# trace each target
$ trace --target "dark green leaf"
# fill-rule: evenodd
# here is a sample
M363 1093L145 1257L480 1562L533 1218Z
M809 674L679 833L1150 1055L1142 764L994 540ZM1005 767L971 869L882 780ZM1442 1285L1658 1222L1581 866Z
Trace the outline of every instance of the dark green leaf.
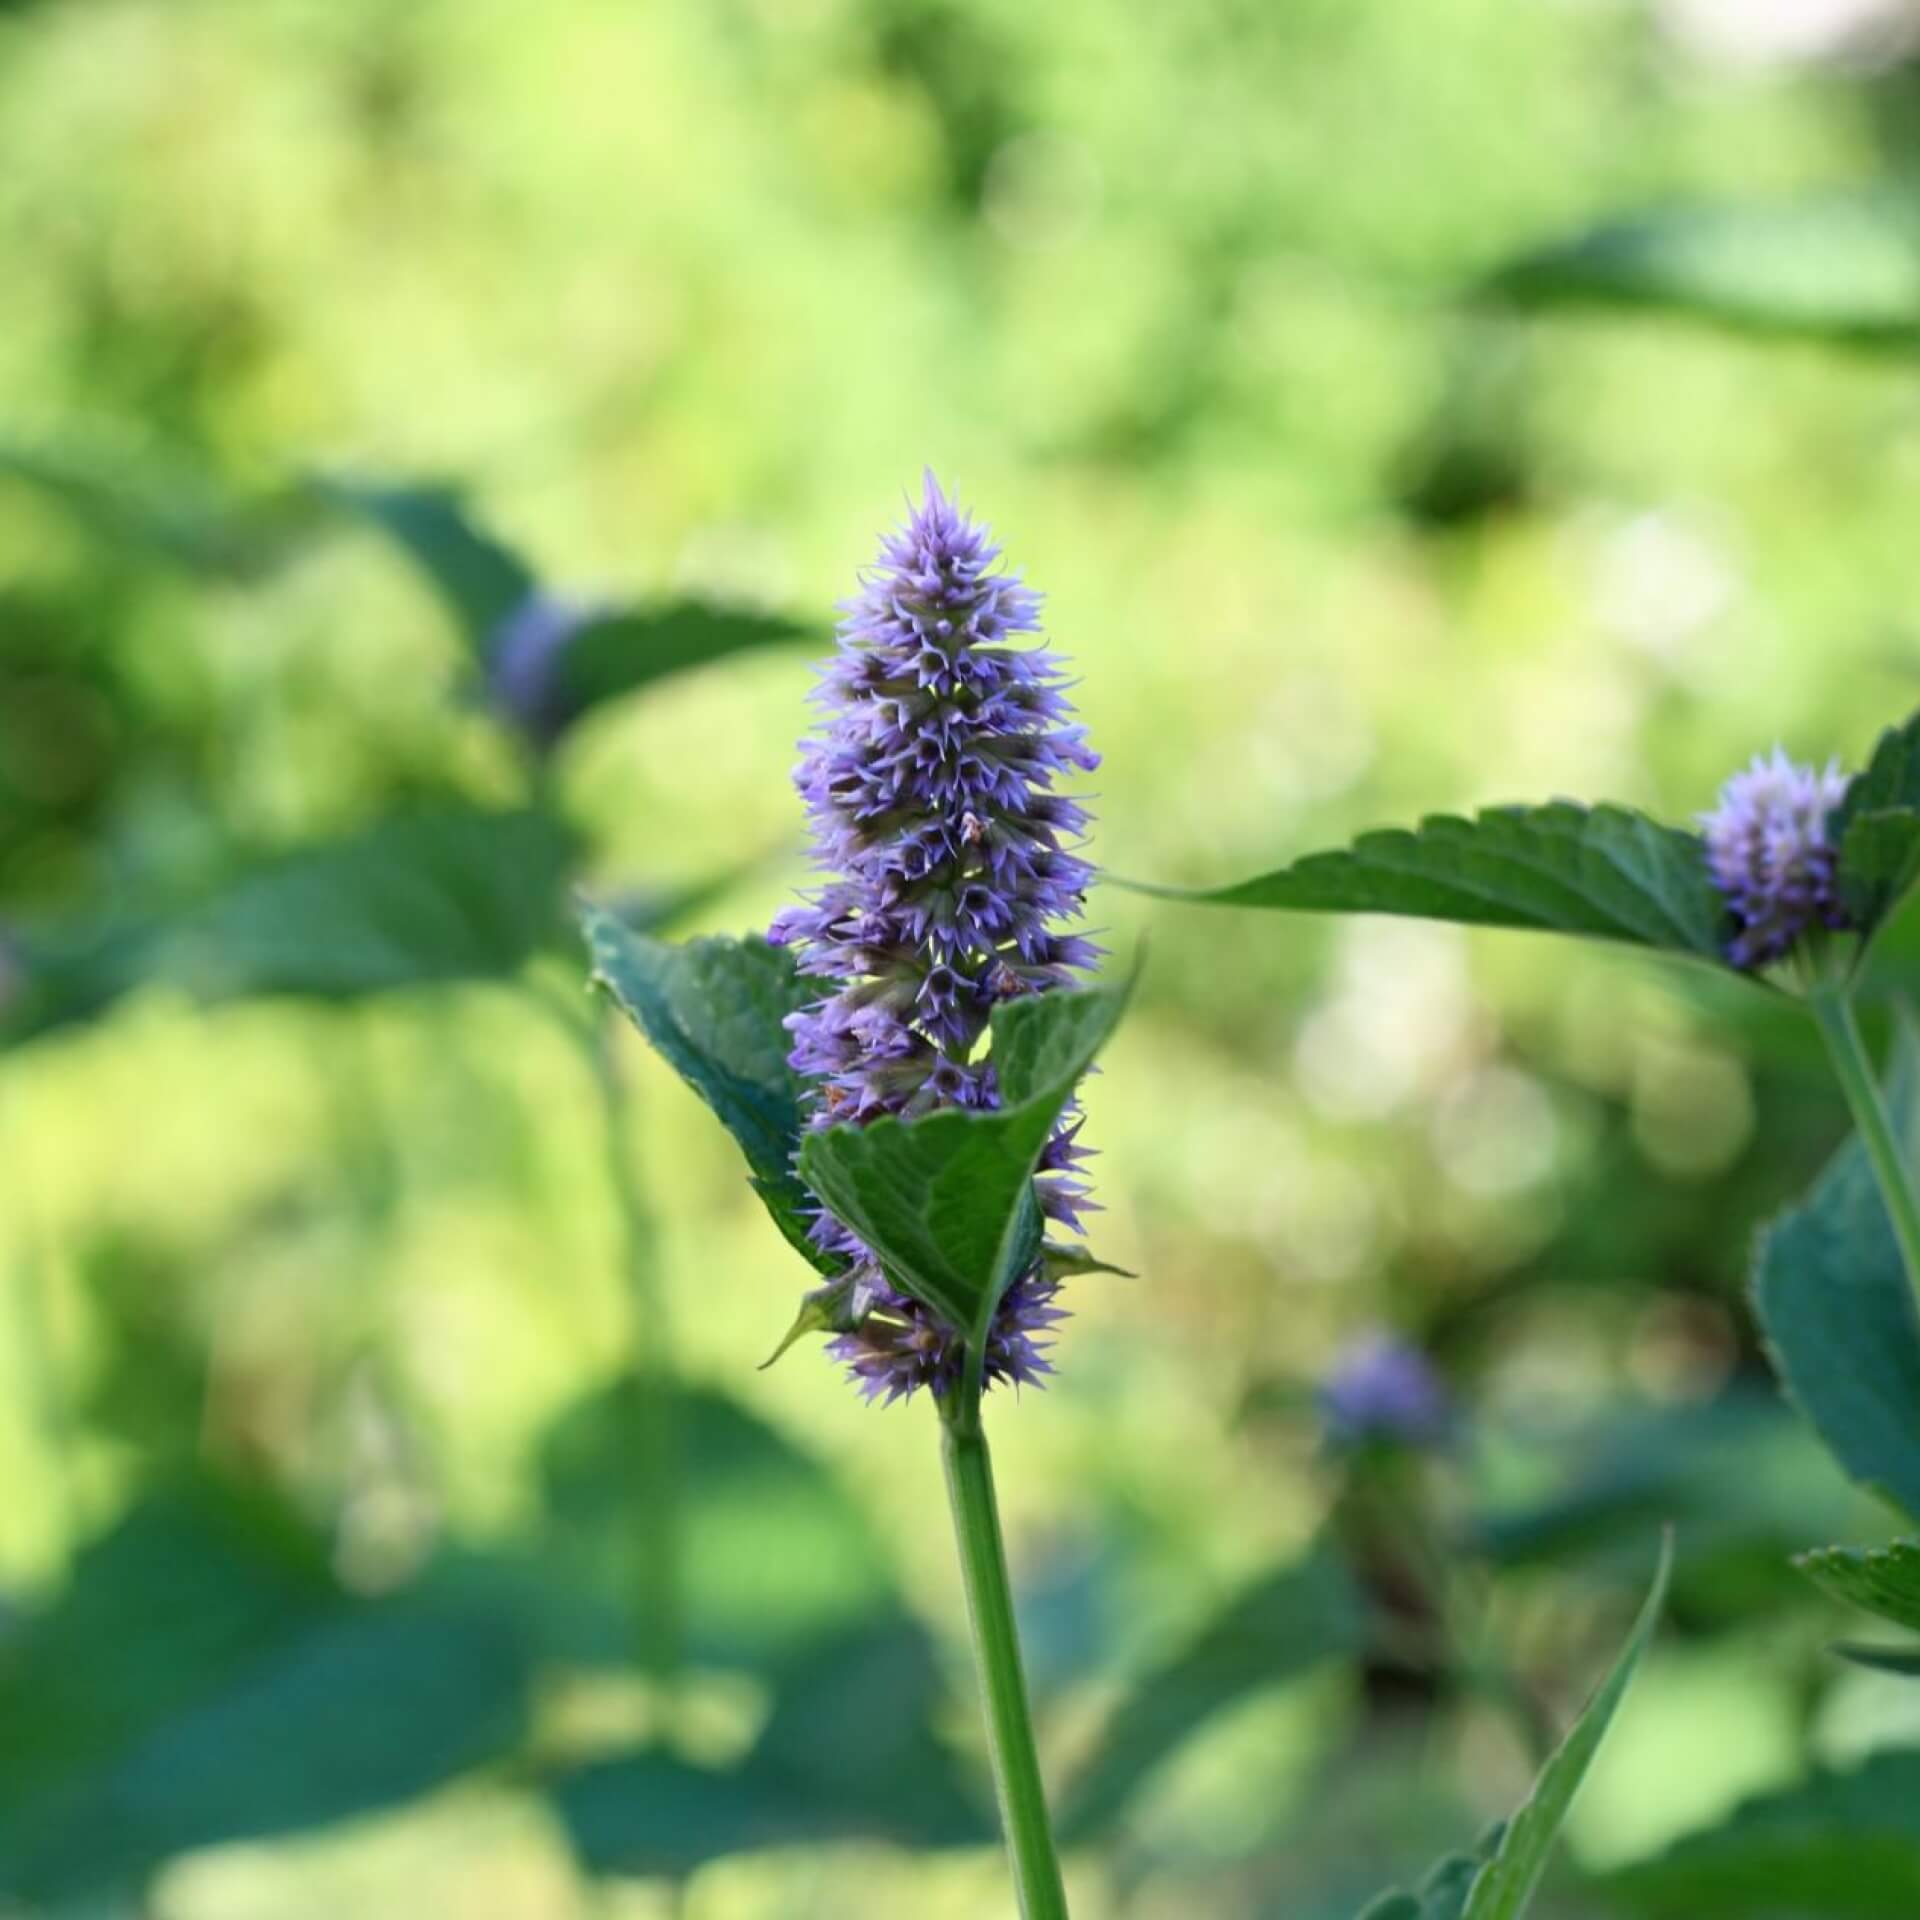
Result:
M570 640L559 662L554 702L556 723L564 726L598 704L633 692L660 679L745 651L798 642L813 637L812 629L779 616L682 600L658 607L625 609L589 620Z
M1838 1642L1830 1650L1855 1665L1904 1677L1920 1677L1920 1647L1903 1648L1871 1645L1854 1642Z
M1671 1562L1671 1541L1664 1547L1656 1578L1628 1640L1607 1676L1537 1778L1529 1798L1505 1826L1492 1859L1473 1880L1461 1920L1519 1920L1530 1905L1563 1824L1658 1623L1663 1608Z
M786 1063L791 1044L783 1019L819 997L820 987L797 974L790 954L757 938L737 941L718 937L674 945L635 932L603 908L589 904L581 910L581 925L592 955L593 977L726 1126L746 1156L751 1184L790 1243L819 1271L832 1275L839 1266L806 1238L813 1201L792 1168L800 1140L803 1082Z
M1031 1190L1037 1163L1061 1111L1123 1012L1130 989L1124 985L1047 993L1002 1005L992 1016L992 1056L1000 1070L1003 1107L990 1113L945 1109L907 1123L885 1118L864 1127L834 1127L806 1137L800 1165L809 1187L878 1255L894 1282L976 1342L1028 1247L1037 1249L1039 1225Z
M1307 912L1396 914L1502 927L1571 933L1631 942L1717 961L1725 946L1726 910L1709 877L1699 839L1623 809L1556 802L1544 806L1495 808L1472 819L1431 816L1415 831L1387 830L1365 834L1348 850L1311 854L1286 869L1211 891L1148 886L1142 890L1191 903Z
M1920 1516L1920 1335L1897 1243L1865 1151L1856 1136L1842 1148L1804 1202L1766 1227L1756 1242L1753 1289L1755 1307L1781 1381L1851 1477ZM1895 1125L1911 1156L1920 1127L1915 1041L1903 1022L1888 1100Z
M1272 1572L1234 1600L1177 1655L1142 1678L1114 1713L1092 1761L1071 1785L1062 1804L1061 1829L1076 1841L1091 1839L1110 1827L1157 1768L1216 1714L1245 1697L1286 1682L1329 1659L1357 1652L1365 1641L1365 1620L1360 1600L1342 1570L1332 1560L1316 1557Z
M1853 926L1870 935L1907 895L1920 875L1920 813L1897 808L1856 814L1844 832L1838 866L1839 890Z
M7 1011L6 1034L15 1039L99 1014L124 994L146 985L170 986L206 1004L269 994L340 1001L403 987L510 976L558 933L564 885L576 850L567 832L545 813L448 812L390 819L350 839L295 849L242 872L219 889L176 910L70 930L21 928L14 935L25 983Z
M1902 1540L1880 1549L1827 1548L1800 1555L1796 1563L1827 1591L1848 1604L1920 1633L1920 1541Z
M1756 331L1843 342L1909 345L1920 338L1920 254L1910 213L1893 198L1868 194L1837 194L1791 201L1679 204L1618 220L1515 261L1491 276L1489 292L1519 306L1604 305L1644 309Z
M477 659L486 663L503 622L527 601L538 585L532 569L513 551L473 522L457 489L440 486L391 486L344 476L322 476L313 483L321 498L379 530L408 557L442 597Z
M1611 1875L1602 1885L1614 1905L1673 1920L1771 1920L1780 1915L1819 1915L1824 1920L1908 1920L1920 1910L1920 1751L1885 1751L1850 1773L1819 1773L1800 1785L1747 1802L1717 1828L1683 1838L1664 1854Z
M0 1891L52 1900L135 1883L176 1853L224 1841L298 1831L403 1802L514 1745L521 1733L529 1673L516 1629L490 1610L454 1599L360 1602L338 1590L326 1569L322 1544L266 1499L199 1487L146 1500L78 1560L69 1589L10 1644L0 1674L0 1712L10 1732L0 1751Z

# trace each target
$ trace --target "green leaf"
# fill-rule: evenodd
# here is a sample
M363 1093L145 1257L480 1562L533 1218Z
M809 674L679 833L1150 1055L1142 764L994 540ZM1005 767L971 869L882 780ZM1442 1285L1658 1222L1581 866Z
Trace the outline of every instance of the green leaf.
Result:
M1909 345L1920 339L1920 253L1910 212L1891 196L1853 193L1775 201L1682 203L1609 222L1567 241L1526 255L1491 275L1487 291L1509 303L1522 306L1599 305L1644 309L1753 331L1856 344Z
M1920 1540L1900 1540L1880 1549L1825 1548L1800 1555L1795 1563L1829 1593L1848 1604L1920 1633Z
M1911 890L1920 873L1920 814L1902 809L1888 809L1857 814L1847 826L1841 843L1837 874L1839 890L1852 924L1870 936Z
M20 928L14 934L24 981L0 1031L16 1040L102 1013L124 994L150 984L184 991L204 1005L271 994L339 1002L398 988L510 976L559 934L564 887L577 847L555 819L540 812L442 811L387 820L352 838L293 849L242 871L223 886L177 909L72 928Z
M1672 1555L1670 1537L1664 1545L1654 1583L1625 1645L1609 1673L1538 1776L1529 1798L1504 1827L1495 1854L1473 1881L1461 1920L1519 1920L1531 1904L1559 1833L1659 1621L1665 1599Z
M791 1044L783 1019L818 998L821 987L797 974L790 954L755 937L742 941L714 938L674 945L637 933L601 907L589 904L581 911L581 925L592 956L593 976L690 1087L709 1105L743 1150L752 1186L789 1242L818 1270L831 1276L841 1265L806 1238L814 1203L792 1167L801 1136L804 1083L786 1063Z
M1601 1884L1613 1906L1671 1920L1772 1920L1784 1914L1820 1915L1822 1920L1909 1920L1920 1908L1920 1751L1882 1751L1853 1772L1818 1772L1804 1783L1749 1801L1715 1829L1684 1837L1664 1854L1613 1873Z
M639 1752L584 1768L552 1782L549 1791L577 1854L590 1872L680 1878L711 1861L769 1847L869 1840L925 1849L982 1845L992 1838L991 1824L932 1725L943 1700L937 1664L923 1630L904 1617L880 1618L803 1652L778 1690L768 1725L742 1764L729 1770L694 1767L659 1751Z
M1920 1338L1899 1249L1865 1150L1855 1136L1838 1153L1805 1201L1764 1228L1756 1243L1752 1289L1755 1308L1781 1382L1851 1478L1920 1517ZM1910 1156L1920 1136L1920 1053L1907 1023L1901 1023L1888 1096L1893 1122Z
M413 563L440 595L478 660L485 663L502 623L536 591L536 574L519 555L475 523L456 488L432 485L394 486L342 475L316 477L313 484L319 497L378 530Z
M837 1126L808 1135L801 1150L801 1171L810 1188L875 1252L895 1283L977 1345L1007 1284L1039 1242L1039 1221L1031 1190L1037 1164L1061 1111L1125 1009L1129 984L1033 995L1001 1006L992 1017L992 1056L998 1068L1003 1105L992 1113L945 1109L908 1122L884 1118L864 1127Z
M1173 1657L1141 1678L1111 1718L1092 1761L1071 1784L1062 1802L1061 1832L1076 1842L1092 1839L1112 1826L1150 1776L1210 1719L1242 1698L1284 1683L1328 1660L1360 1651L1367 1630L1361 1601L1341 1567L1328 1558L1317 1556L1270 1572L1233 1601Z
M1920 810L1920 712L1903 722L1882 732L1865 768L1850 783L1832 824L1842 833L1862 815L1882 812Z
M1461 1920L1473 1883L1497 1849L1504 1829L1497 1825L1491 1829L1473 1854L1451 1853L1438 1862L1423 1881L1417 1893L1392 1892L1381 1896L1360 1915L1358 1920Z
M200 1485L148 1497L78 1558L68 1589L10 1642L0 1674L0 1715L10 1731L0 1751L0 1893L49 1902L136 1883L176 1853L217 1843L308 1829L403 1802L511 1749L522 1735L530 1670L517 1628L489 1607L463 1602L455 1592L366 1603L339 1590L326 1567L324 1544L267 1497Z
M812 629L779 616L691 601L681 601L660 606L623 609L588 621L569 642L558 664L555 701L557 724L564 726L601 703L629 694L656 681L749 650L795 643L815 637Z
M1907 1648L1878 1646L1854 1642L1837 1642L1830 1650L1855 1665L1904 1677L1920 1677L1920 1647Z
M1726 910L1709 877L1699 839L1626 810L1555 802L1543 806L1493 808L1472 819L1431 816L1416 829L1366 833L1348 850L1311 854L1287 868L1227 887L1200 891L1148 885L1142 891L1198 904L1309 912L1395 914L1499 927L1570 933L1630 942L1718 961L1725 946Z

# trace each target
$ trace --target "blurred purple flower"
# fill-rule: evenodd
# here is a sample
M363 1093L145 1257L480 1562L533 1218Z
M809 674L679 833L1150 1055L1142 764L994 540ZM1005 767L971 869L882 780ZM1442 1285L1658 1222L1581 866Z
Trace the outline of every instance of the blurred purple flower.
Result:
M1796 765L1778 747L1726 781L1715 809L1701 817L1710 872L1740 925L1726 956L1735 967L1754 970L1785 957L1805 934L1817 928L1842 929L1849 924L1835 884L1836 850L1828 839L1828 818L1845 796L1849 782L1835 761L1824 770Z
M493 635L488 666L489 687L495 704L524 731L538 740L550 739L565 721L558 668L568 647L581 631L603 616L604 608L535 589L500 622Z
M994 564L1000 552L927 475L920 501L842 613L838 646L814 695L823 717L796 770L825 884L776 919L769 938L796 948L802 970L834 984L832 993L789 1019L793 1067L817 1082L811 1126L916 1116L943 1106L994 1108L999 1097L992 1061L974 1056L996 1001L1069 984L1100 952L1086 938L1058 930L1081 914L1094 869L1074 852L1089 818L1078 802L1053 791L1055 776L1099 764L1068 716L1058 655L1013 641L1038 631L1038 597ZM870 1251L824 1209L812 1229L814 1241L851 1263L837 1290L845 1332L830 1345L871 1398L897 1399L925 1385L941 1393L960 1376L963 1341L927 1308L891 1287ZM1050 1371L1045 1335L1063 1317L1045 1261L1039 1260L1008 1289L989 1336L987 1380L1034 1383ZM1044 1217L1077 1232L1092 1203L1080 1178L1079 1112L1069 1109L1044 1154L1037 1192Z
M1337 1357L1319 1390L1319 1403L1330 1441L1347 1449L1382 1443L1421 1448L1437 1446L1445 1440L1453 1420L1453 1406L1445 1385L1421 1351L1390 1333L1372 1332L1350 1343Z

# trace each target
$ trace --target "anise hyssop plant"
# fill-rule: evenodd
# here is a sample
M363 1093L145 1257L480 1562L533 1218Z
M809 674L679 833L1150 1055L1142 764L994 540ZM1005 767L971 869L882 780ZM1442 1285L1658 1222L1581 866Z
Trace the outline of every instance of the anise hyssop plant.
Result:
M1079 930L1094 871L1080 851L1089 816L1063 782L1098 765L1070 716L1061 659L1038 639L1039 603L985 534L931 478L848 604L815 697L820 714L795 776L811 824L818 884L777 919L767 939L665 945L592 908L585 917L598 977L733 1132L768 1211L816 1276L782 1348L818 1331L868 1399L891 1404L925 1394L937 1409L1004 1833L1024 1915L1065 1916L1065 1898L1032 1731L981 1407L988 1388L1043 1383L1064 1279L1099 1267L1076 1241L1090 1201L1076 1089L1124 1007L1125 988L1077 985L1101 954Z

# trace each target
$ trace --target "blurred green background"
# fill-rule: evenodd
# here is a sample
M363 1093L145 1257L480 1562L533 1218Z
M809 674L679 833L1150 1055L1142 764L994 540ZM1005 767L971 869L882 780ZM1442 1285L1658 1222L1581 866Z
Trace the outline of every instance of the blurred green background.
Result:
M1920 270L1904 222L1920 198L1920 18L1892 0L1201 0L1160 8L991 0L15 0L0 9L0 916L35 935L185 909L265 858L429 809L548 800L574 827L589 889L690 890L674 932L761 927L803 874L789 766L832 608L928 463L995 527L1047 606L1099 749L1097 859L1129 878L1227 880L1418 812L1566 793L1688 819L1756 748L1856 758L1917 691ZM193 995L165 970L0 1057L0 1583L1 1883L51 1911L170 1920L1001 1915L929 1411L869 1411L809 1349L759 1373L804 1284L709 1115L626 1033L602 1063L631 1096L607 1129L577 951L531 973L367 995ZM1131 1682L1349 1508L1310 1390L1345 1340L1385 1322L1427 1345L1472 1413L1428 1493L1493 1566L1485 1629L1562 1719L1607 1658L1669 1514L1683 1522L1679 1603L1578 1815L1560 1913L1605 1912L1604 1873L1805 1768L1920 1732L1911 1689L1822 1660L1832 1620L1783 1557L1865 1516L1774 1404L1740 1295L1749 1230L1801 1186L1844 1129L1807 1035L1763 1001L1633 957L1416 925L1180 913L1107 888L1094 916L1121 955L1152 931L1141 1001L1089 1093L1105 1256L1140 1276L1078 1281L1055 1389L991 1409L1051 1764L1070 1774ZM1377 1660L1333 1659L1277 1688L1251 1666L1073 1863L1080 1914L1341 1916L1514 1803L1529 1759L1485 1701ZM470 684L447 612L379 528L289 505L313 473L463 485L473 513L569 594L778 612L812 632L598 705L537 774ZM1757 207L1695 270L1686 233L1602 293L1539 252L1626 213ZM796 1782L868 1742L838 1815L688 1788L772 1738ZM223 1826L175 1807L196 1764L311 1743L311 1772ZM631 1641L664 1555L685 1665ZM279 1668L261 1664L308 1617L352 1626ZM299 947L327 936L281 901L247 922ZM554 1779L627 1755L586 1811Z

